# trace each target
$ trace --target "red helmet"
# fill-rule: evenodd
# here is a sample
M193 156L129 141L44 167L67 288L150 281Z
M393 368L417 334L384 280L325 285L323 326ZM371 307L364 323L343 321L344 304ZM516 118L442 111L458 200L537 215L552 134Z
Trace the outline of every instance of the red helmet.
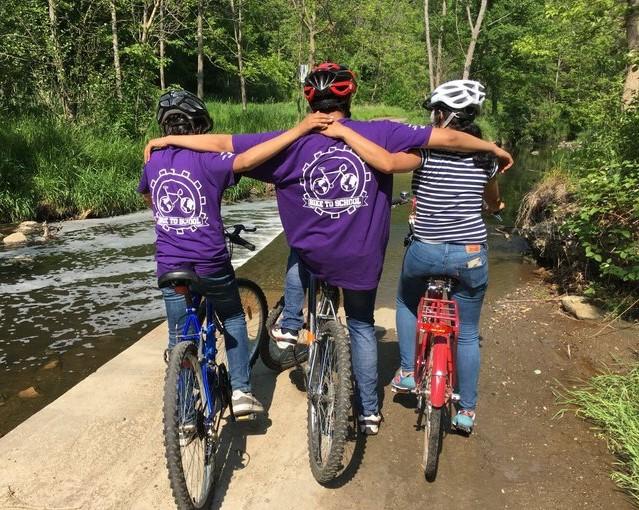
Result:
M348 107L351 96L355 93L357 86L354 73L345 66L329 62L325 62L312 69L306 78L304 84L304 94L309 103L315 109L329 109L333 107Z

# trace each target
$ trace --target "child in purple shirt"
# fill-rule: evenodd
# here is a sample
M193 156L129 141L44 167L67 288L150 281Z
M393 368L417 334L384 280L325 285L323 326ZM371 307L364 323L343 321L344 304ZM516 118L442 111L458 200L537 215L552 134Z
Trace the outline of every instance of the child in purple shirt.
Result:
M212 298L216 313L224 324L225 343L233 391L232 396L234 412L239 415L263 411L263 407L251 393L248 364L248 341L245 320L234 272L226 246L220 208L223 193L226 188L235 184L235 173L245 172L263 163L298 138L313 129L325 126L330 120L325 114L310 115L294 128L241 154L210 152L204 153L173 147L154 152L146 163L138 188L152 208L156 225L156 257L158 277L170 271L181 269L191 269L201 278L196 291ZM211 127L211 120L203 102L188 91L170 91L159 99L157 118L164 135L184 135L206 133ZM176 342L176 330L184 325L186 307L184 297L171 288L162 288L167 313L170 349Z
M389 235L392 176L367 165L348 145L317 133L309 133L248 175L275 184L280 216L291 251L287 269L282 330L273 332L289 344L295 342L303 321L302 308L308 271L334 285L342 288L348 328L351 338L353 368L357 384L360 426L368 435L377 433L380 420L377 392L377 343L374 332L374 304ZM312 70L305 82L305 94L312 111L328 113L334 119L342 119L347 126L391 152L401 152L414 147L432 147L470 152L491 152L506 161L512 161L509 154L494 145L460 132L386 121L359 122L350 120L350 100L357 87L352 71L338 64L324 63ZM154 147L176 144L195 150L231 150L242 152L277 135L277 132L246 135L210 135L152 140L147 147L147 152Z

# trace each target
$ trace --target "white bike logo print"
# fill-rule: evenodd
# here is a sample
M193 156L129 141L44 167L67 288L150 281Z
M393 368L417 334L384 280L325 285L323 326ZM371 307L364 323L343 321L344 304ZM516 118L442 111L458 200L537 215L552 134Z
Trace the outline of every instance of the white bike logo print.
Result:
M332 219L338 219L343 213L352 214L358 209L368 205L366 201L368 194L365 188L367 183L371 178L371 174L361 159L349 148L345 146L341 148L331 147L327 152L319 152L314 155L314 159L303 166L303 177L299 180L304 190L304 207L311 208L319 215L329 214Z
M164 184L163 189L165 194L161 198L158 207L162 212L164 214L170 214L174 210L177 204L183 214L192 214L195 208L195 201L190 197L183 197L184 191L183 189L178 189L177 193L171 193L168 186Z
M208 225L208 217L203 208L206 203L206 198L200 191L203 185L197 180L191 179L190 174L187 170L179 172L173 169L167 170L162 168L157 179L151 181L151 188L153 196L153 202L156 206L155 218L157 225L166 231L173 231L182 236L187 230L193 232L200 228Z
M318 170L321 176L315 179L312 184L313 191L318 195L326 195L334 186L336 181L339 179L339 184L342 190L349 193L356 189L359 182L359 178L357 174L349 172L348 166L342 163L337 171L328 171L323 167L319 167Z

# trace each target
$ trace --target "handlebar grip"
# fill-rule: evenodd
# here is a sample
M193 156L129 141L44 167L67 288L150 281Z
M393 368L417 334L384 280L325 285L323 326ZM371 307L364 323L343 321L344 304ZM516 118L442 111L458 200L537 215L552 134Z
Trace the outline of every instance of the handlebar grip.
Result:
M231 243L241 246L249 250L250 251L255 251L256 247L255 245L244 239L238 235L229 235L228 237Z

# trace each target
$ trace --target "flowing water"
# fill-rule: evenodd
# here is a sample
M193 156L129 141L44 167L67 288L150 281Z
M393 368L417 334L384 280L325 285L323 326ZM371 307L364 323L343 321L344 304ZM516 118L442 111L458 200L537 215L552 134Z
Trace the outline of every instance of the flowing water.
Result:
M0 434L4 433L34 411L53 399L160 323L165 316L161 295L157 289L153 256L155 235L150 210L112 218L63 222L57 238L48 242L15 248L0 248L0 425ZM225 224L250 223L257 227L256 233L244 234L257 248L255 253L241 248L235 248L233 262L237 268L270 242L282 230L274 200L223 206L222 213ZM30 391L20 397L18 393L31 387L39 394Z
M162 322L165 315L161 297L156 287L153 256L154 233L150 211L111 218L63 222L57 239L44 243L9 249L0 247L0 419L0 436L51 401ZM240 248L235 249L234 264L237 268L264 247L260 255L243 266L242 274L258 282L264 289L271 305L280 293L288 249L283 236L275 202L271 200L223 206L225 225L241 222L254 224L259 230L245 236L259 248L252 253ZM520 253L525 248L521 241L507 241L494 231L491 237L491 293L510 287L530 273L530 267L522 263ZM510 225L520 199L547 164L546 158L529 158L521 161L503 180L503 194L509 204L505 222ZM402 239L405 232L408 207L394 209L384 275L399 275L403 251ZM394 306L395 280L379 288L378 306ZM410 175L401 175L395 179L395 194L410 189Z

